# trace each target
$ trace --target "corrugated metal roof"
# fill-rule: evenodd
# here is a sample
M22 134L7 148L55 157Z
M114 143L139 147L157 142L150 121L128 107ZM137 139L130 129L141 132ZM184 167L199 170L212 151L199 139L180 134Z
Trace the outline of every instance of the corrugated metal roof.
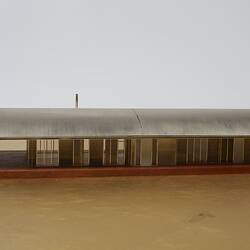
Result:
M0 109L0 138L64 138L95 137L117 137L140 136L250 136L250 110L188 109Z

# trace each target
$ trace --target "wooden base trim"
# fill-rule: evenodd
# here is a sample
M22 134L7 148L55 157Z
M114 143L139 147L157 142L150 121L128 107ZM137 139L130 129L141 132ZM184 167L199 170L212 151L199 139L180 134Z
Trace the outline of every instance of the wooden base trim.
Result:
M89 168L43 168L21 169L0 169L0 179L17 178L61 178L84 177L91 177L126 176L152 176L175 175L207 175L230 174L250 174L250 165L230 165L206 166L196 166L174 167L121 167Z

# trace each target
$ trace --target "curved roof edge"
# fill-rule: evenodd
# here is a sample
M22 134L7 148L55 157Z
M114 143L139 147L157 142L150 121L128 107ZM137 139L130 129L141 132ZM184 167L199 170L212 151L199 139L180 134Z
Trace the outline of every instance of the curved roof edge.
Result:
M0 139L13 138L79 138L136 137L155 137L178 136L250 136L250 110L246 109L148 109L43 109L26 109L28 108L12 109L4 108L0 110Z

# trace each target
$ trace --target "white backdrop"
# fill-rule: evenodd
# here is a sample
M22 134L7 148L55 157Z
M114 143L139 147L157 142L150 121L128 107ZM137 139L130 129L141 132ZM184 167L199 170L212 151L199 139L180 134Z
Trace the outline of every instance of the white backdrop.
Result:
M195 107L250 108L250 1L246 0L145 0L66 0L0 0L0 107L74 107L74 92L80 93L80 107Z

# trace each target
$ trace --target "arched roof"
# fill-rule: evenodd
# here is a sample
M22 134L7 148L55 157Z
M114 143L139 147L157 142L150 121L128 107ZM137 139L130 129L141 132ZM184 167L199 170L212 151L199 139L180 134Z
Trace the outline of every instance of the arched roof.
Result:
M0 138L80 138L84 138L126 137L135 136L142 137L159 136L157 137L168 136L250 136L250 110L188 109L4 109L0 109Z

